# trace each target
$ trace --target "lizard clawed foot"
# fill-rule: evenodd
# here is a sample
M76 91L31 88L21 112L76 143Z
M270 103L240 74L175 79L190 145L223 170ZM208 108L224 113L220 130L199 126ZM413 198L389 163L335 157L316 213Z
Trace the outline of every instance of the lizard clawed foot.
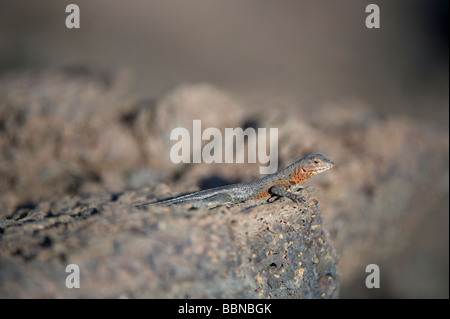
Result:
M267 199L268 204L269 203L272 203L280 199L281 197L281 196L273 194L272 196Z

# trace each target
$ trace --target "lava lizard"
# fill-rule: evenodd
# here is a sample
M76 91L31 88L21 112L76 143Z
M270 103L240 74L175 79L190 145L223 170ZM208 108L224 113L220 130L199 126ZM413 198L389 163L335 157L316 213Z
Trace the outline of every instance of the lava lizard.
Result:
M281 197L287 197L294 201L302 202L306 203L306 197L297 193L294 193L288 190L295 188L305 180L317 174L327 170L334 166L334 162L319 154L313 154L305 157L295 162L286 168L275 173L253 181L229 185L200 191L161 201L144 203L136 206L140 208L149 205L154 204L166 206L189 203L194 207L205 206L217 206L229 204L234 204L248 200L265 198L274 196Z

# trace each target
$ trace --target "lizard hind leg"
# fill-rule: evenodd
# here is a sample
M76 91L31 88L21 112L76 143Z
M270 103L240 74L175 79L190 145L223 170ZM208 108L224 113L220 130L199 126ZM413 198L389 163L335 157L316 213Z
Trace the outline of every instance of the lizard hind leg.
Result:
M227 204L233 204L234 202L232 197L228 194L221 193L217 193L217 194L211 196L200 200L196 200L192 202L194 208L197 208L203 206L208 206L206 207L215 206L219 206Z

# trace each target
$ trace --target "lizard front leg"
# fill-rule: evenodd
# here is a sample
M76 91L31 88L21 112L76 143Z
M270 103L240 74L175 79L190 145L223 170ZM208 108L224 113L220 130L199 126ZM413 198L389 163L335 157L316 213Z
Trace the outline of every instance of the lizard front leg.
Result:
M307 197L298 193L293 193L283 187L284 186L278 185L274 185L276 186L271 187L269 191L273 195L286 197L290 199L295 202L301 203L308 206L310 205L307 202Z

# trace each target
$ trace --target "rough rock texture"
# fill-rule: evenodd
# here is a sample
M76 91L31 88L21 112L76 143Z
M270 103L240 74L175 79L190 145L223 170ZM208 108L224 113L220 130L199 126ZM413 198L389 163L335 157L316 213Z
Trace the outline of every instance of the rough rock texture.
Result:
M78 67L64 70L8 75L0 79L0 201L0 295L13 297L85 297L337 297L339 289L343 297L448 297L448 130L404 116L376 113L359 101L305 105L285 97L267 97L257 100L243 97L239 100L207 84L183 85L151 100L143 100L127 94L130 74ZM321 191L317 195L323 215L323 229L319 210L301 213L296 205L285 200L269 204L189 211L185 208L162 208L139 211L130 206L135 203L212 186L258 178L258 164L171 164L167 158L172 143L167 137L174 126L192 128L192 119L202 119L202 128L213 127L277 127L279 131L279 169L307 154L321 153L337 163L333 169L306 182ZM369 291L364 285L366 264L377 263L382 271L382 289ZM68 263L77 263L82 270L83 289L65 289L65 268ZM339 278L329 241L337 254Z
M86 198L71 197L66 200L64 206L59 203L42 202L33 212L21 217L18 222L8 226L2 224L1 267L2 297L74 297L223 298L329 298L338 296L338 278L335 258L323 230L319 208L302 210L284 200L269 205L243 206L187 211L185 207L172 209L153 206L147 211L139 210L129 206L130 199L136 199L136 192L129 192L111 200L110 196ZM79 265L81 274L80 289L67 289L65 267L69 264Z

